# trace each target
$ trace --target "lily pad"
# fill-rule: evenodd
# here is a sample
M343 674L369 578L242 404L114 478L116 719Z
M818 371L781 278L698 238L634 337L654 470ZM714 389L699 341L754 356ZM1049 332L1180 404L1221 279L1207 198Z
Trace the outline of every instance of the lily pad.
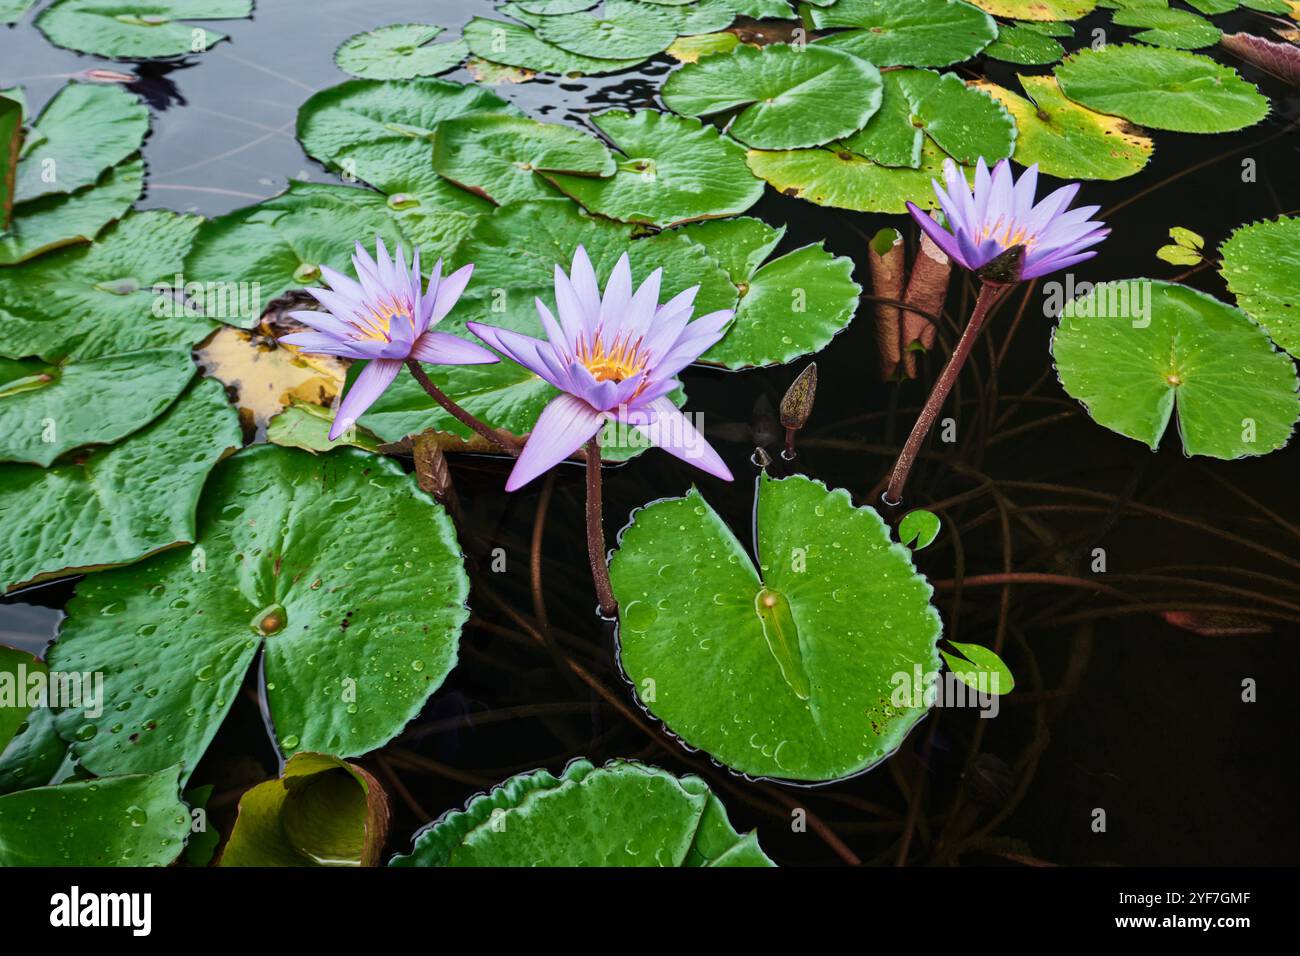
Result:
M9 24L17 22L35 2L35 0L0 0L0 23Z
M1035 76L1020 74L1018 78L1029 100L987 81L979 81L978 87L1001 102L1014 118L1018 131L1013 159L1025 167L1037 163L1041 173L1064 179L1115 180L1136 174L1146 166L1154 150L1154 142L1142 130L1122 119L1093 111L1066 98L1053 76Z
M166 866L182 852L192 823L188 809L178 798L177 771L173 768L154 773L66 783L56 786L25 790L0 796L0 867L45 867Z
M356 77L383 80L410 79L421 76L431 76L451 70L464 60L470 51L462 39L435 44L430 42L444 31L444 27L419 24L394 24L356 35L343 43L336 52L335 60L340 69Z
M1300 357L1300 218L1280 217L1275 220L1248 224L1237 229L1221 248L1222 260L1220 271L1241 308L1267 330L1274 342L1293 356Z
M197 371L187 349L152 349L68 362L57 366L36 361L18 362L0 358L0 461L28 462L46 466L71 449L94 444L111 444L148 424L175 400Z
M136 59L179 56L204 52L227 35L182 21L245 18L252 14L252 0L57 0L36 18L36 25L54 45L93 55L111 58Z
M165 294L173 287L202 218L159 210L131 213L102 232L94 243L61 249L15 267L0 270L0 354L15 357L35 355L53 363L67 356L86 359L163 347L190 347L204 339L217 324L197 314L193 305ZM214 296L214 307L222 296Z
M611 110L593 117L592 121L622 155L615 175L604 180L560 174L547 174L548 180L591 212L624 222L651 224L662 227L703 219L741 214L761 198L764 186L746 169L744 149L715 129L696 120L650 110L637 111Z
M854 508L848 494L799 475L777 481L764 475L759 482L755 515L757 568L739 541L697 491L645 506L622 533L609 569L619 606L619 658L643 705L684 742L746 775L805 781L835 780L862 772L894 752L927 710L918 695L898 696L900 682L911 688L913 670L937 671L940 622L927 581L914 570L910 550L890 540L889 529L872 508Z
M1064 55L1065 49L1055 38L1023 25L1003 25L999 27L997 40L984 49L984 55L999 60L1024 65L1044 65L1058 62Z
M31 690L33 677L42 682L48 671L43 662L28 652L0 644L0 754L4 753L13 739L22 729L32 709Z
M1097 5L1097 0L968 0L975 6L996 16L1012 19L1030 21L1068 21L1078 19L1092 12Z
M0 589L66 574L132 562L162 549L195 539L195 509L205 478L218 459L243 441L236 415L216 382L204 379L196 383L164 416L114 446L97 450L85 458L45 469L34 465L13 465L0 469Z
M976 644L950 642L960 655L941 650L941 655L952 673L963 683L980 692L998 695L1008 695L1015 687L1014 677L1008 667L994 651Z
M805 199L816 204L867 212L905 213L909 200L925 210L938 205L931 182L942 179L943 152L928 139L922 145L920 166L914 169L881 165L851 151L843 144L820 148L784 151L749 151L747 161L751 170L785 195Z
M728 54L707 57L672 74L662 88L662 99L669 108L687 116L704 117L740 109L726 130L731 137L758 149L784 149L814 146L847 136L861 129L880 105L881 74L872 64L846 53L810 46L803 49L777 43L761 48L741 45Z
M584 56L559 47L542 39L529 27L518 24L479 17L474 17L463 29L462 34L472 53L489 61L539 72L570 76L575 75L597 75L622 71L638 65L644 61L644 57L614 59Z
M328 435L334 419L334 412L324 407L295 399L281 412L269 420L267 427L267 439L270 443L290 448L296 448L315 453L328 451L340 447L353 447L372 452L377 452L383 443L368 430L358 427L348 430L335 441L330 441Z
M137 157L106 170L95 183L69 194L53 194L13 205L9 233L0 234L0 265L14 264L59 247L93 240L108 223L125 215L142 193L144 182L144 166L141 158Z
M913 121L913 106L901 82L901 77L909 71L893 70L882 74L883 85L881 107L862 130L844 139L840 145L883 166L916 168L920 166L924 133Z
M326 754L299 752L287 761L281 778L253 786L240 797L237 819L220 861L221 867L288 867L377 866L387 830L388 812L386 795L376 779L361 768Z
M1226 459L1265 454L1286 444L1300 412L1295 368L1290 358L1274 349L1265 332L1244 313L1205 294L1178 284L1143 279L1097 285L1091 292L1066 305L1054 335L1052 349L1061 383L1100 425L1156 448L1176 410L1184 453Z
M421 708L455 664L468 587L454 530L445 512L393 461L345 448L320 457L273 446L257 446L225 461L213 474L200 505L198 547L164 553L140 565L90 576L80 586L48 659L52 668L104 673L105 716L96 718L72 708L61 712L58 725L84 768L99 774L139 771L177 763L190 773L216 733L260 647L267 706L281 754L322 750L345 757L365 753L391 740Z
M544 770L518 775L471 799L464 810L446 813L417 836L412 854L395 857L390 866L518 867L653 866L772 866L752 831L742 836L731 826L724 807L702 779L692 776L678 778L662 770L632 761L612 761L599 769L583 758L571 762L558 778Z
M149 126L149 111L134 94L116 85L72 83L60 89L33 124L39 137L35 146L24 153L17 170L15 201L21 202L47 195L71 193L96 183L105 171L126 159L140 148Z
M32 709L6 748L0 752L0 794L63 783L72 768L66 758L68 747L56 731L54 713L50 707L42 705Z
M812 23L818 29L845 27L853 29L816 41L816 45L822 45L844 50L879 66L941 67L964 61L976 55L997 37L997 26L991 17L962 0L838 0L833 5L808 7Z
M679 18L669 9L630 0L604 0L602 15L598 17L586 12L571 13L541 18L535 25L535 32L543 40L568 51L593 58L644 59L666 50L678 35Z
M517 0L513 5L529 13L540 15L555 15L576 12L593 9L601 0Z
M555 196L557 191L540 175L554 173L592 177L608 177L614 175L616 168L613 156L601 141L583 131L556 124L541 123L526 117L490 114L474 114L446 121L440 125L433 149L433 167L436 172L461 187L482 195L498 204L525 199Z
M739 37L733 32L724 31L693 36L680 36L665 52L682 63L697 63L701 58L720 53L729 53L741 44Z
M393 216L382 203L362 204L349 195L361 190L293 182L283 194L201 224L185 262L186 280L207 283L246 284L253 307L235 314L214 316L225 323L248 329L256 323L268 302L290 290L320 284L322 264L350 275L351 259L358 238L369 244L379 235L391 249L402 244L403 236Z
M1133 39L1158 46L1182 49L1194 49L1210 46L1218 42L1221 32L1213 23L1185 10L1140 8L1116 11L1112 21L1116 25L1140 28Z
M1227 132L1254 125L1269 113L1269 100L1233 70L1207 57L1182 51L1135 45L1116 45L1078 51L1068 56L1055 72L1062 91L1072 100L1097 111L1119 116L1147 127L1183 132L1206 133Z
M852 280L852 259L832 255L819 243L803 247L764 265L760 264L783 234L756 219L744 218L697 223L683 228L683 234L699 243L727 268L740 293L735 319L724 338L701 356L701 363L737 368L787 363L798 357L820 351L854 318L862 288Z
M899 78L900 88L910 103L914 122L946 153L963 165L974 165L981 156L990 164L1012 155L1017 134L1016 123L1001 104L977 87L969 86L954 74L940 74L926 70L906 70Z

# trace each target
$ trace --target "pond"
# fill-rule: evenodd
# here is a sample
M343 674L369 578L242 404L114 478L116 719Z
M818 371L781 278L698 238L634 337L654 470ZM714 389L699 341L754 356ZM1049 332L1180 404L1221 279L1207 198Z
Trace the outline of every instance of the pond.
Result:
M605 1L603 28L581 0L349 3L337 0L194 3L194 16L95 14L91 0L57 0L20 11L0 35L0 91L21 86L27 132L10 232L0 237L0 420L14 434L0 452L1 664L103 676L106 708L0 706L0 825L40 812L51 850L20 850L0 863L78 863L79 821L60 810L95 777L130 824L100 862L262 865L610 862L545 848L561 824L634 863L1202 865L1295 864L1295 766L1285 756L1299 724L1282 682L1300 614L1294 339L1285 311L1300 297L1298 4L1051 2L1058 29L1022 22L1031 3L843 0L794 9L783 0ZM600 616L589 551L589 468L572 459L507 493L513 460L438 408L404 369L334 451L324 434L363 364L279 343L336 269L376 238L476 271L445 327L482 347L466 321L540 334L532 297L557 305L550 267L571 271L581 242L603 283L625 249L636 284L662 266L664 295L701 283L696 316L744 303L729 336L679 373L684 409L720 458L721 469L651 448L608 447L599 487L616 614ZM931 347L880 356L896 299L886 273L917 261L920 230L902 201L930 206L945 154L973 177L976 157L1042 166L1038 197L1071 181L1110 231L1091 257L1013 285L975 343L893 510L881 501L895 461L990 277L956 265L935 303ZM534 370L426 363L431 380L492 426L524 437L553 395ZM986 660L1015 690L935 707L892 700L890 674L935 674ZM135 174L144 187L39 249L31 212L70 175L104 195ZM1253 33L1292 51L1270 73L1219 35ZM201 313L166 285L224 282L234 297ZM1117 326L1092 284L1140 278ZM87 99L63 124L31 122L68 88ZM620 54L608 73L564 76L546 69ZM874 140L854 132L891 107L904 115ZM390 38L350 39L393 23L443 27ZM639 370L612 347L599 386ZM178 29L181 54L143 49ZM355 821L354 833L327 833L322 819ZM894 229L906 260L885 260ZM1236 231L1273 221L1278 236Z

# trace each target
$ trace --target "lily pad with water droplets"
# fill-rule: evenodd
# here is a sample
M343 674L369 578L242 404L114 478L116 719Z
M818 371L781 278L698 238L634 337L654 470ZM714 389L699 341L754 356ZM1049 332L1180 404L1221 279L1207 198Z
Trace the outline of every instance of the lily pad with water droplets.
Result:
M526 117L492 114L472 114L447 121L440 125L433 149L433 168L442 176L461 187L482 195L498 204L520 200L557 196L557 191L541 176L552 173L592 177L610 177L617 171L614 158L602 142L584 131L557 124L541 123Z
M983 50L984 55L994 59L1024 65L1044 65L1058 62L1065 53L1064 47L1053 37L1024 25L1001 25L998 31L998 39Z
M320 457L274 446L255 446L225 461L212 475L200 507L196 548L171 551L135 566L92 576L81 583L48 659L52 668L104 673L104 713L97 717L72 707L59 714L59 728L84 768L98 774L144 771L179 763L189 775L215 735L260 648L267 706L280 752L323 751L346 757L365 753L390 741L421 708L455 664L468 584L454 530L445 512L392 460L344 448Z
M0 461L28 462L48 466L59 456L81 446L111 444L148 424L177 398L197 370L187 349L150 349L52 365L35 360L19 361L0 359Z
M31 867L167 866L181 853L192 825L189 810L179 799L176 768L168 768L158 772L79 781L20 791L0 797L0 867Z
M1134 45L1116 45L1074 52L1054 70L1062 92L1072 100L1097 111L1119 116L1147 127L1183 132L1204 133L1228 132L1251 126L1267 116L1270 103L1253 84L1241 78L1236 71L1202 55L1176 50Z
M11 265L63 246L92 241L109 222L123 217L140 196L144 185L144 163L137 156L105 171L93 184L68 194L51 194L13 205L8 233L0 233L0 266Z
M412 853L394 858L390 866L471 867L774 866L759 846L755 832L740 835L732 826L723 805L699 776L676 777L660 769L633 761L615 760L598 769L585 759L572 760L558 778L544 769L511 777L490 791L471 798L464 810L449 811L417 835Z
M1143 131L1122 119L1093 111L1066 98L1053 76L1035 76L1020 74L1018 78L1029 99L986 81L978 81L978 87L1001 102L1014 118L1018 129L1014 159L1025 167L1037 163L1042 173L1064 179L1086 179L1113 180L1136 174L1146 166L1154 150L1154 142Z
M810 46L802 48L777 43L760 48L741 45L728 54L709 56L670 75L661 92L665 104L674 111L688 116L703 117L740 110L726 129L731 137L754 148L781 149L815 146L850 135L863 127L880 105L880 72L868 62L840 51Z
M855 508L847 493L798 475L779 480L759 478L755 516L757 564L698 491L646 505L623 531L609 568L619 607L619 659L643 706L684 742L746 775L803 781L829 781L863 772L894 752L926 711L923 700L911 691L913 670L937 671L941 619L929 600L933 589L914 569L910 550L890 539L889 529L872 508Z
M916 168L920 166L924 133L913 121L912 104L902 86L901 77L911 71L891 70L882 74L883 85L881 106L862 130L844 139L840 145L879 164L886 166Z
M702 245L730 274L740 293L735 320L723 339L701 355L700 363L735 368L780 364L820 351L849 324L855 314L861 289L852 279L853 260L835 256L825 250L821 243L805 246L762 265L783 234L755 218L707 221L684 227L680 232Z
M124 440L79 459L45 468L34 465L9 465L0 470L0 589L69 573L124 564L195 538L195 509L204 480L218 459L243 441L236 415L216 382L202 378L160 418Z
M621 221L666 227L685 222L736 215L750 208L763 194L763 184L747 171L744 148L714 129L695 120L651 110L634 112L611 110L593 117L592 121L620 153L617 172L611 178L601 179L547 173L548 180L591 212Z
M36 18L36 25L54 45L101 57L131 59L180 56L203 52L225 38L224 34L183 21L246 18L252 14L253 0L57 0Z
M1068 21L1078 19L1092 12L1097 5L1097 0L968 0L975 6L996 16L1027 21Z
M1295 357L1300 357L1300 218L1280 217L1274 220L1248 224L1237 229L1221 248L1222 260L1220 271L1241 308L1267 330L1274 342Z
M464 60L468 53L468 46L460 39L435 44L430 42L443 33L444 27L419 24L394 24L356 35L343 43L336 52L335 61L342 70L356 77L384 80L411 79L420 76L432 76L452 69Z
M819 29L846 27L851 29L817 40L816 44L844 50L879 66L941 67L964 61L976 55L997 37L997 26L991 17L962 0L838 0L834 4L807 8L812 24Z
M1205 294L1178 284L1143 279L1104 283L1065 306L1051 346L1062 385L1100 425L1156 448L1175 415L1184 453L1226 459L1265 454L1287 444L1300 412L1296 372L1290 357L1275 350L1264 331L1244 313Z
M911 105L913 121L945 152L962 165L974 165L981 156L990 165L1012 154L1017 134L1016 122L1000 103L976 87L968 85L954 73L940 74L927 70L900 71L899 87Z
M1213 23L1188 11L1176 9L1157 9L1139 8L1117 11L1111 20L1114 24L1138 29L1133 39L1158 46L1185 49L1195 49L1210 46L1218 42L1221 32Z
M679 17L669 8L628 0L604 0L601 16L580 12L542 17L535 22L535 32L543 40L570 52L594 58L646 58L665 51L678 35Z
M644 61L644 57L615 59L583 56L545 41L530 27L510 22L474 17L464 28L462 33L472 53L489 61L543 73L592 76L622 71L638 65Z
M377 452L383 443L366 429L358 427L346 430L338 439L332 441L328 438L335 414L331 410L318 405L293 399L287 407L268 422L266 437L270 443L291 448L297 448L315 453L329 451L339 447L354 447L373 452Z
M365 191L350 187L295 183L283 194L203 223L185 260L185 280L203 283L226 283L232 289L244 282L251 292L251 308L213 317L229 324L248 329L256 323L267 303L288 291L321 284L321 264L347 274L353 274L351 259L358 239L373 250L375 236L382 237L390 251L403 244L403 236L393 215L382 202L364 203Z
M197 298L188 303L169 294L202 218L158 210L131 213L102 232L95 242L61 249L11 268L0 269L0 354L18 358L34 355L54 363L70 356L85 359L155 348L195 345L217 327L215 322L196 313Z

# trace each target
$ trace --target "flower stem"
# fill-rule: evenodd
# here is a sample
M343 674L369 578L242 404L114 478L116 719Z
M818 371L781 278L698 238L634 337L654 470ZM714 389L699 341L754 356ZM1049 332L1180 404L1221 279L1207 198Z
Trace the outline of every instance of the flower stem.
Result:
M886 507L895 508L902 504L902 492L919 451L955 382L989 314L1011 289L1012 284L991 282L986 280L982 284L973 312L948 362L935 384L895 464L886 490L881 497Z
M516 439L493 429L473 416L451 399L434 384L415 359L407 359L406 364L411 373L427 394L450 414L478 434L496 445L512 457L518 457L522 449L522 444Z
M601 460L599 435L591 437L586 446L586 509L587 539L590 564L602 616L613 618L617 614L618 606L613 594L606 558L603 524L603 512L601 492Z

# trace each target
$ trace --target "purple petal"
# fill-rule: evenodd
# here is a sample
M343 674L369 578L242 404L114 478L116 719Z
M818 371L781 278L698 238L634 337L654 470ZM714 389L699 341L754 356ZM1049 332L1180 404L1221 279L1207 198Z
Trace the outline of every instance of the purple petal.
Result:
M907 208L926 234L947 256L960 264L965 265L964 259L957 238L951 233L946 230L927 213L922 210L913 203L907 202Z
M403 363L395 359L376 359L371 361L359 375L341 403L329 433L329 440L334 441L356 421L394 380Z
M494 349L536 374L557 388L564 389L568 383L567 379L557 377L554 368L543 357L554 352L554 347L547 342L509 330L468 321L467 328Z
M460 298L469 282L475 266L470 264L463 267L440 281L436 288L436 300L432 311L431 324L437 324L448 314Z
M279 337L277 342L311 353L361 359L374 357L353 343L324 333L312 331L292 333Z
M642 416L634 413L628 420L654 444L680 459L724 480L732 481L732 474L714 449L670 399L665 396L656 399L643 407L650 420L644 422L636 420Z
M594 322L598 314L601 301L600 291L594 269L584 247L580 245L576 249L570 273L572 287L583 313Z
M506 491L514 491L565 459L583 445L599 431L605 417L583 401L567 394L562 394L550 402L542 411L506 483Z
M491 364L500 361L495 354L479 345L452 334L427 330L414 344L410 354L414 359L432 364L463 365Z

